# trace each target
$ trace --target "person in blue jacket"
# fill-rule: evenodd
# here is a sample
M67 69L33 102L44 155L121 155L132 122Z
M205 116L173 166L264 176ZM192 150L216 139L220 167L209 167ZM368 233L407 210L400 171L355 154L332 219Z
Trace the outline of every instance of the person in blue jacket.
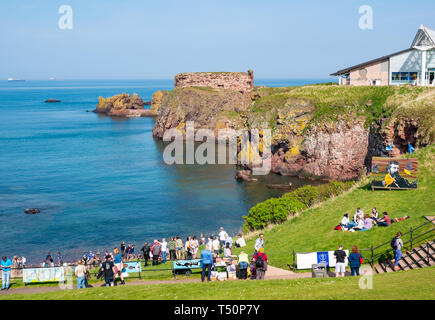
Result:
M363 259L362 255L361 254L356 246L352 246L352 251L349 256L348 259L350 265L351 271L351 276L355 276L355 273L358 277L360 274L359 275L359 270L361 263L361 259Z
M211 269L213 264L213 260L212 253L209 246L207 245L205 251L204 249L201 253L200 260L201 258L203 266L202 269L202 274L201 278L202 282L204 282L206 269L208 269L207 280L208 281L212 280L211 279Z

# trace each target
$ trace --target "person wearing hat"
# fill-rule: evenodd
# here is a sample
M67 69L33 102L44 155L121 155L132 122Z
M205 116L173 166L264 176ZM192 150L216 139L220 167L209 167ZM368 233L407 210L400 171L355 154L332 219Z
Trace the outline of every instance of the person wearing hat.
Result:
M101 270L104 274L105 281L106 285L104 286L114 286L114 276L115 272L114 268L115 268L114 264L111 260L111 256L106 254L105 261L102 263Z
M264 280L265 274L267 270L267 263L268 259L266 254L264 252L264 248L260 248L253 258L255 262L256 272L256 280Z

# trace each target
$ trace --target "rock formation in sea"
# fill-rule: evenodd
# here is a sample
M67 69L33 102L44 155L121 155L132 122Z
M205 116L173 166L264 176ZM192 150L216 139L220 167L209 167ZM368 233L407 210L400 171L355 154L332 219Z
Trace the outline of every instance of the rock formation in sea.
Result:
M165 131L172 128L180 129L183 133L187 121L195 121L195 129L206 128L215 131L225 128L242 129L261 129L268 128L272 130L271 152L272 172L308 178L343 180L355 179L371 168L371 156L399 155L407 152L408 141L415 147L421 147L435 142L435 88L407 87L363 87L328 85L315 85L299 87L277 88L256 87L249 90L239 90L239 76L235 74L233 80L228 72L225 76L229 83L210 86L210 75L201 73L187 78L184 74L176 77L176 83L184 84L171 91L160 92L152 101L158 105L156 121L153 130L153 135L161 140ZM386 146L392 144L392 153L386 152ZM204 84L199 83L204 76Z
M99 97L99 101L97 106L94 112L98 113L102 113L106 114L110 116L127 117L141 117L156 116L156 110L152 108L150 109L144 109L144 101L135 93L131 96L123 92L122 94L107 98Z

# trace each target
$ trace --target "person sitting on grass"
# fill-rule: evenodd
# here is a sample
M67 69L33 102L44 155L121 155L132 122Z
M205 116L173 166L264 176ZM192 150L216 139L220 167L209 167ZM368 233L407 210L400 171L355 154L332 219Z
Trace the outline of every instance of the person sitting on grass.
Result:
M370 213L370 218L376 223L378 222L379 218L379 214L375 207L372 210L371 215Z
M235 246L238 247L242 247L246 246L246 242L244 238L242 233L241 232L238 236L238 238L235 243Z
M357 217L360 217L358 218L363 219L364 217L364 212L359 208L358 207L354 215L354 219L355 223L357 221Z
M391 225L391 221L390 217L389 217L387 212L383 212L383 217L379 220L378 225L379 226L383 226L387 227Z
M349 231L353 232L356 231L361 231L364 227L364 220L362 219L358 216L356 218L356 226L350 228Z
M364 231L369 230L371 229L373 225L373 221L369 216L368 214L365 214L364 219L364 225L362 230L360 231Z
M393 218L393 221L392 219L391 223L394 223L406 220L410 218L410 217L406 215L407 216L397 218Z
M346 230L350 228L352 226L348 225L350 224L349 217L348 213L345 213L342 219L340 224L343 229Z

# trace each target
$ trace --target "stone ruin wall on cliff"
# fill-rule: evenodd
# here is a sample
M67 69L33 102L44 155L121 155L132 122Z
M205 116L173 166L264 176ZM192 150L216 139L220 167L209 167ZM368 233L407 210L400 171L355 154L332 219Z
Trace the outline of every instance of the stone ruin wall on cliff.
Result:
M235 91L246 92L251 91L254 85L253 72L251 70L246 73L240 72L211 72L189 73L182 73L175 76L174 84L175 88L194 87L209 87L217 89L230 89Z

